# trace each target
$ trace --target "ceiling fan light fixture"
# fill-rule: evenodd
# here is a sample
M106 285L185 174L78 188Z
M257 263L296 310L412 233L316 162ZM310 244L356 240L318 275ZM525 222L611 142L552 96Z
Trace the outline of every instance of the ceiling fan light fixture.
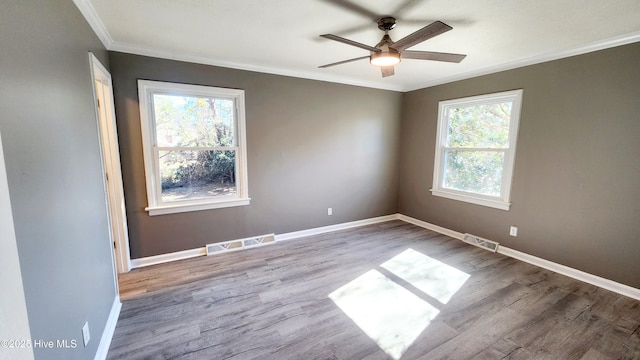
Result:
M332 40L363 49L369 51L369 56L363 56L319 66L319 68L326 68L369 58L371 65L379 67L383 78L394 75L395 71L395 66L403 59L429 60L456 63L460 62L467 56L462 54L445 53L425 51L416 51L406 50L416 45L453 29L452 27L438 20L410 34L395 42L390 38L389 33L396 25L396 19L391 16L385 16L378 19L378 28L386 33L375 47L331 34L326 34L320 35L320 37ZM346 0L335 0L334 2L340 4ZM367 16L374 13L367 11ZM415 0L404 0L413 3ZM358 9L365 9L358 6ZM348 7L353 10L352 6Z
M400 53L393 51L389 51L387 52L381 52L373 53L370 57L370 62L372 65L380 67L391 66L398 64L401 60L400 59Z

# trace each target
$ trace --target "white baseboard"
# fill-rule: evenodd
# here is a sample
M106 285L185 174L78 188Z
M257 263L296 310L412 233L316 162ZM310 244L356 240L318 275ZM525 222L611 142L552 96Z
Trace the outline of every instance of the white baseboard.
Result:
M599 287L640 301L640 289L635 288L604 278L563 265L537 257L503 246L499 246L498 253L532 264L537 266Z
M280 234L276 235L276 241L283 241L296 239L314 235L359 227L398 219L398 214L393 214L384 216L373 218L338 224L298 231Z
M500 245L497 252L502 254L552 271L638 300L640 300L640 289L635 288L563 265L531 255ZM384 216L315 228L275 235L276 241L286 241L331 232L395 220L400 220L462 241L465 234L401 214L393 214ZM185 259L206 255L205 247L131 260L132 268L136 268Z
M439 233L459 240L463 240L465 234L436 225L420 220L401 214L397 214L397 219L401 220L405 222L410 223L423 228L434 231Z
M576 269L525 253L500 245L497 252L502 254L563 275L579 280L640 301L640 289L632 287ZM465 234L458 232L432 224L405 215L397 214L398 219L451 237L457 239L462 240Z
M118 295L116 295L101 338L98 347L94 360L106 360L108 352L115 330L116 326L119 316L122 304L120 300Z
M314 235L357 227L379 223L399 219L397 214L390 215L367 219L344 223L309 229L305 230L280 234L275 236L275 242L295 239L304 237ZM180 260L192 258L206 255L206 247L192 249L136 259L131 259L131 267L132 269Z
M131 264L132 268L136 268L154 265L169 262L201 256L206 255L206 249L203 245L203 247L199 248L169 253L153 256L140 258L131 260Z

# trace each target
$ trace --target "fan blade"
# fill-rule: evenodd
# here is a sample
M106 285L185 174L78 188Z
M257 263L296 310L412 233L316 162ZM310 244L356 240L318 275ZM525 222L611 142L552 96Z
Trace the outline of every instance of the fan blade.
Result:
M336 31L337 34L340 34L340 36L345 36L359 32L369 29L371 29L371 25L363 22L363 24L351 26L346 28L341 29ZM423 25L426 22L422 22Z
M395 49L400 52L410 47L441 34L447 31L452 30L452 27L440 21L436 21L399 40L393 44L388 47Z
M401 17L403 13L407 11L411 8L415 6L419 3L420 3L420 0L405 0L405 1L395 8L390 14L394 14L396 18Z
M364 44L340 37L335 35L329 34L324 34L319 36L325 38L332 40L340 42L357 47L370 51L376 52L380 52L381 50L377 48Z
M379 15L361 6L345 0L323 0L326 2L331 3L338 6L350 11L354 12L370 19L375 22L381 17Z
M383 66L385 67L381 67L381 71L383 79L385 77L386 77L394 75L394 66Z
M417 51L412 51L406 50L401 53L401 57L404 59L432 60L437 61L457 63L461 62L467 55L460 54L446 53L437 52Z
M324 65L320 66L317 67L319 68L325 68L343 64L363 59L369 58L371 56L364 56L362 57L354 58L337 62Z

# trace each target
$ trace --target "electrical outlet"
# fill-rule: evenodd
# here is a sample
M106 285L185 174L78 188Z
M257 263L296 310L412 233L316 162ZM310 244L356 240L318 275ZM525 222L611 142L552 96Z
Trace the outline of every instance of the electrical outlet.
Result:
M328 208L327 212L328 216L332 216L332 208Z
M518 228L515 226L511 226L510 229L509 235L510 233L510 235L515 237L517 236Z
M83 342L85 347L86 347L90 339L89 325L86 321L82 328Z

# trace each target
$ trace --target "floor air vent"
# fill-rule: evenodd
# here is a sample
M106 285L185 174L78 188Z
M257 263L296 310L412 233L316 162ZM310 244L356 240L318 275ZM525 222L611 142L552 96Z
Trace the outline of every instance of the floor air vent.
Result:
M499 248L499 243L466 233L463 238L463 241L475 246L488 250L492 252L497 252L498 246Z
M260 236L242 239L234 240L218 243L210 244L206 245L206 251L207 255L211 255L218 254L255 247L262 246L275 243L275 234L269 234Z

